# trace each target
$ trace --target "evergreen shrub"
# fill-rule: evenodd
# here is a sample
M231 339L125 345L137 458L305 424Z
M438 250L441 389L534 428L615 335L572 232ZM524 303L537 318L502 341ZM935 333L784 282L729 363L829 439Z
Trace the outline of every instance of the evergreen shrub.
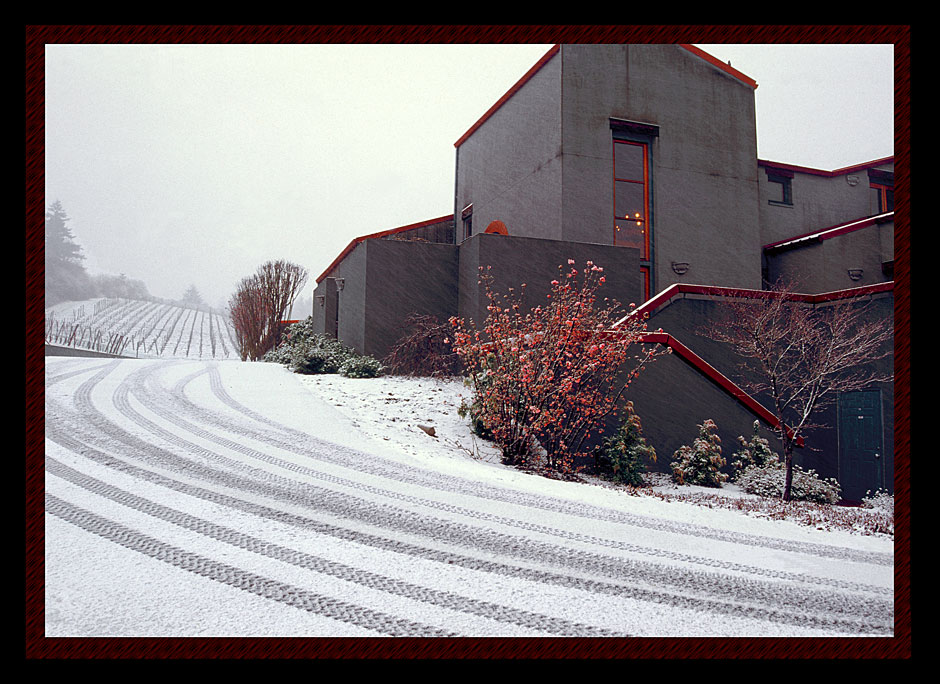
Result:
M286 364L291 371L302 374L329 374L342 373L350 377L374 377L381 373L381 367L373 357L364 357L334 338L315 332L311 316L305 320L288 326L283 336L284 341L275 349L270 351L263 357L263 361ZM343 373L344 364L348 372Z
M882 489L878 489L874 494L869 490L866 495L862 500L862 507L865 508L883 511L893 516L894 510L894 495Z
M742 435L737 438L742 448L732 454L731 466L733 470L733 480L746 469L753 466L762 467L780 463L779 455L770 448L769 441L759 436L759 421L755 420L753 424L753 433L751 439L746 441Z
M717 427L713 420L707 419L699 426L699 437L695 439L691 447L684 445L674 452L673 456L674 460L671 464L673 481L679 484L697 485L712 487L720 487L729 477L719 470L727 463L721 455L720 437L715 433Z
M596 458L597 469L600 474L627 485L638 486L643 485L643 475L646 471L646 460L656 462L656 453L654 448L647 444L642 434L642 426L640 418L634 411L632 402L627 401L624 408L624 418L616 434L606 439Z
M383 371L382 363L370 356L361 356L357 355L349 358L342 362L338 368L338 372L345 377L354 378L368 378L377 377L381 375Z

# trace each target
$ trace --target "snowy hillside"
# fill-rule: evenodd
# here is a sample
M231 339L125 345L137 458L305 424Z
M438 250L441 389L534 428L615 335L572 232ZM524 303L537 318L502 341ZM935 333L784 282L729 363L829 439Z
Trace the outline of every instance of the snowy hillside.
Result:
M213 310L190 308L164 302L115 298L100 298L77 302L64 302L45 309L45 339L48 344L112 353L124 356L145 358L239 359L234 340L234 334L227 314Z

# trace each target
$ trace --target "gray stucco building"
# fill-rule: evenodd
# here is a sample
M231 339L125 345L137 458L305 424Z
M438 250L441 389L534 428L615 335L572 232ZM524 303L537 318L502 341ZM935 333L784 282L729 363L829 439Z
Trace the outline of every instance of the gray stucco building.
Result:
M808 296L862 287L881 315L891 317L893 305L893 156L830 172L757 159L754 93L758 83L692 45L559 45L552 48L456 142L454 214L356 238L317 280L313 314L318 329L367 354L382 358L402 334L402 322L411 312L484 321L486 303L477 280L479 267L491 266L498 289L525 283L532 297L547 291L560 263L593 261L606 269L605 295L624 302L646 303L652 329L661 328L689 352L652 365L631 394L650 440L666 461L673 450L695 438L695 426L706 418L715 419L728 446L737 435L749 435L756 410L742 403L706 367L732 379L734 360L729 351L695 334L722 299L694 285L758 291L779 278L791 280ZM893 395L889 385L863 397L845 397L829 417L831 427L810 436L816 452L804 460L823 475L840 478L846 499L856 499L879 487L893 490ZM867 431L862 465L847 460L844 408L865 402L873 427Z

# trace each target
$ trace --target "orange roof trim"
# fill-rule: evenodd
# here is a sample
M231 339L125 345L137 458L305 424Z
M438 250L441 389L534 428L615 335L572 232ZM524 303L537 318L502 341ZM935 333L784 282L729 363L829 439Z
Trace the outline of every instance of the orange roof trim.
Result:
M549 61L559 52L561 46L556 44L546 52L540 60L532 67L493 105L479 118L453 146L458 147L470 137L483 123L509 99Z
M691 44L682 44L678 45L720 69L738 80L754 89L758 87L757 82L743 73L701 49Z
M561 46L556 44L534 65L494 104L455 142L454 146L459 147L489 118L527 82L549 61L559 52ZM756 81L734 68L691 44L679 44L678 46L690 52L703 59L752 88L757 89Z

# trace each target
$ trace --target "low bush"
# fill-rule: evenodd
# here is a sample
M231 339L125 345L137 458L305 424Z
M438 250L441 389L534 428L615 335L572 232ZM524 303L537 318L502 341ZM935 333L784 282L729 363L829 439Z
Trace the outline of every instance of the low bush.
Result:
M674 452L673 456L674 460L671 464L673 481L679 484L697 485L712 487L720 487L729 477L719 470L727 463L721 455L720 437L716 434L717 426L711 419L707 419L699 426L699 437L695 439L691 447L684 445Z
M862 507L889 513L893 516L894 512L894 495L884 490L879 489L874 493L868 491L866 495L862 500Z
M405 319L404 324L408 331L398 341L382 361L384 369L388 374L421 377L448 377L461 375L463 371L463 364L452 348L452 329L450 323L443 323L433 316L413 314Z
M643 475L646 471L646 461L656 461L656 453L654 448L647 444L642 434L641 418L633 411L633 402L626 402L624 409L625 416L616 434L606 439L597 455L595 463L598 474L627 485L638 486L643 485Z
M758 467L769 466L780 462L779 456L770 448L769 441L759 436L759 421L755 420L753 424L753 433L751 439L747 440L742 436L737 437L742 448L732 454L731 466L733 471L732 479L736 479L745 469L754 466Z
M334 338L315 332L311 316L304 321L292 324L285 330L283 342L264 356L262 360L287 365L291 371L302 374L332 374L339 373L349 377L375 377L383 372L381 364L371 356L363 356Z
M792 471L791 500L796 500L824 504L835 504L841 499L841 487L835 479L823 479L812 469L806 471L794 464ZM752 466L745 469L737 478L736 483L745 492L764 497L783 498L786 473L785 467L778 462L763 466Z
M358 357L355 351L347 347L337 340L324 336L304 340L292 346L289 357L289 365L292 371L304 374L317 374L338 373L343 364L350 360Z
M382 364L377 360L370 356L355 356L347 359L339 365L338 372L345 377L354 378L370 378L380 376L383 372Z
M286 327L282 335L282 341L277 347L267 352L261 359L266 362L280 363L286 365L292 363L292 357L297 348L310 342L324 338L322 334L317 333L314 329L312 315L303 321L291 324Z

